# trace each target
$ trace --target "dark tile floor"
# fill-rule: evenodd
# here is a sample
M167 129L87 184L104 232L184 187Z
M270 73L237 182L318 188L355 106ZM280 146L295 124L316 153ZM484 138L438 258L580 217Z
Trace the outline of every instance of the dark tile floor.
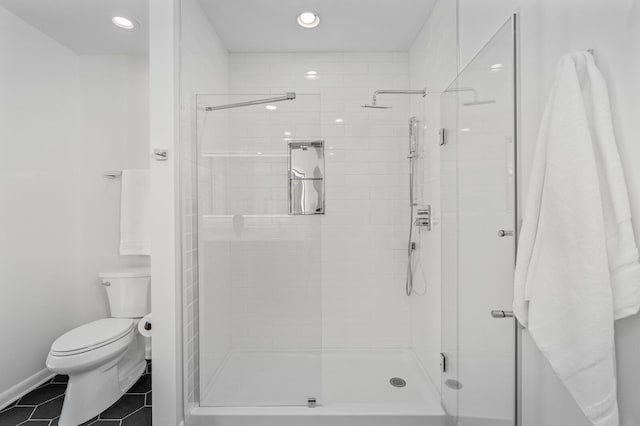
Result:
M68 377L58 375L22 397L0 411L0 426L15 426L19 425L34 426L57 426L64 398ZM152 426L151 415L152 396L151 383L151 365L149 361L146 371L127 393L98 416L82 424L82 426L94 425L99 426Z

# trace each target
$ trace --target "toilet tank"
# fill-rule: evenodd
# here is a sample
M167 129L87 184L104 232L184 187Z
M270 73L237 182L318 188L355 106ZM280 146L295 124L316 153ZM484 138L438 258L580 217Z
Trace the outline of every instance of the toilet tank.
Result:
M111 317L118 318L139 318L149 313L150 309L150 268L128 268L98 273L106 290L110 307Z

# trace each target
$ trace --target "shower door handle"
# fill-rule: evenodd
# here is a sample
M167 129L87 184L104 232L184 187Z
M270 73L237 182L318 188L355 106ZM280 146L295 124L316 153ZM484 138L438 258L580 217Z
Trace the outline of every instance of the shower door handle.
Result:
M500 237L513 236L514 234L514 232L513 231L505 230L499 230L497 234L499 238Z
M492 310L490 315L494 318L509 318L514 317L514 315L513 311L496 310Z

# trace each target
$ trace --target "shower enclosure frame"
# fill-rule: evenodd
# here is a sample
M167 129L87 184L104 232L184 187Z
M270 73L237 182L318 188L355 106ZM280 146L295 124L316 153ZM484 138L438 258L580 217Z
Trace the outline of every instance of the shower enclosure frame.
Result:
M521 96L520 73L520 31L519 14L515 11L511 17L512 22L513 42L513 80L514 94L513 101L514 115L513 119L514 133L514 182L515 192L514 215L514 222L513 226L514 232L515 255L517 256L518 243L520 232L520 223L522 223L521 213L523 210L522 206L520 182L520 169L521 159L519 145L521 140L520 117L521 112L520 101ZM522 334L523 328L517 319L514 316L515 326L514 336L515 342L515 381L514 422L515 426L522 426Z

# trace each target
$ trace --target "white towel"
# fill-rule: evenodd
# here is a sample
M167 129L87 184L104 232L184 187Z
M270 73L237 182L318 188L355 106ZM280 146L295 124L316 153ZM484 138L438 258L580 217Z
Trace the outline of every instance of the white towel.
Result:
M120 231L120 255L151 255L150 228L150 176L148 170L123 170L122 175L121 204Z
M543 116L532 171L529 195L519 242L515 274L514 311L521 324L528 328L532 338L591 422L599 426L619 426L616 394L614 320L638 312L640 305L640 265L632 228L628 197L614 136L606 85L590 54L579 52L566 55L560 61L554 86Z

